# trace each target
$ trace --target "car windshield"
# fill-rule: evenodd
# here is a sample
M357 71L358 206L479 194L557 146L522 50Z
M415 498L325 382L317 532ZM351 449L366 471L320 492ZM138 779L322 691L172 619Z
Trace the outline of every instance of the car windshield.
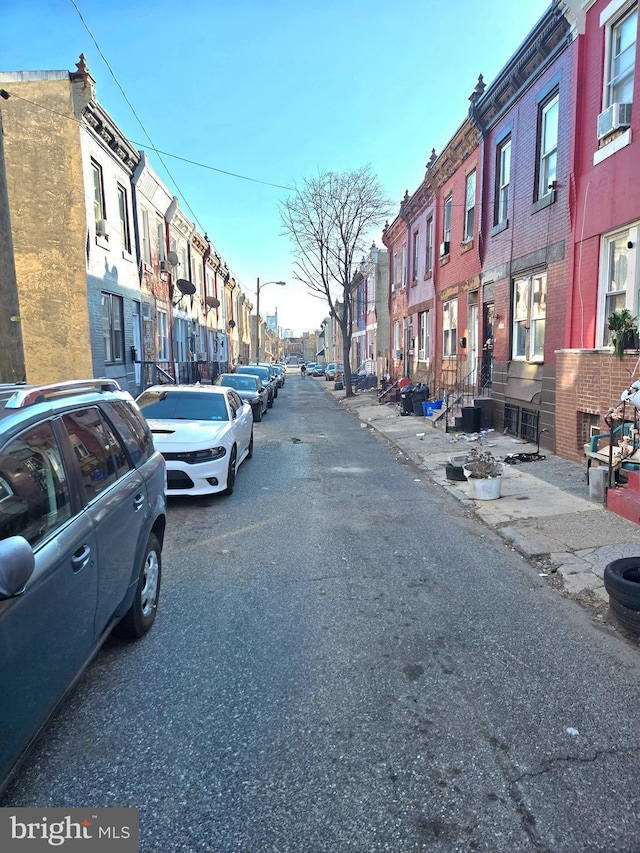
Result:
M227 408L223 395L219 394L184 391L149 391L143 393L137 402L147 419L203 421L224 421L228 420Z
M237 390L253 391L257 390L258 384L258 378L247 375L222 376L216 383L224 386L231 387Z
M242 366L242 369L238 368L238 375L243 373L251 375L258 376L268 383L270 379L270 374L267 368L253 367Z

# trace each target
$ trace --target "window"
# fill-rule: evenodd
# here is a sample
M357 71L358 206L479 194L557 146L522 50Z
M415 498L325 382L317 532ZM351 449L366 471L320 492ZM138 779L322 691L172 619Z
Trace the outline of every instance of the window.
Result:
M450 244L451 232L452 199L452 195L451 194L445 199L444 204L443 231L443 239L446 244ZM445 254L449 252L444 252Z
M158 353L158 357L160 361L167 361L169 358L168 333L168 316L165 311L158 309L157 314Z
M397 287L400 279L399 259L397 251L393 256L391 289L395 291Z
M399 321L394 320L393 327L393 358L398 359L400 356L400 328Z
M402 277L401 282L401 286L402 288L406 287L407 281L407 246L405 242L402 247L402 264L401 273Z
M105 363L123 362L124 358L123 303L122 297L112 294L103 292L101 295L103 328L104 353Z
M131 243L129 219L128 203L126 190L119 184L117 188L120 225L120 231L123 250L130 254L131 252Z
M419 252L419 230L416 230L413 235L413 250L412 273L412 281L416 283L418 276Z
M91 164L93 183L94 217L95 222L106 219L105 211L104 198L103 178L101 166L92 160Z
M425 273L429 273L432 271L433 239L433 218L431 217L427 220L426 229L426 240L425 263Z
M160 262L166 261L165 243L164 236L164 225L162 220L157 220L156 226L156 230L158 247L158 257Z
M629 249L628 244L634 242L628 229L620 233L603 238L602 257L601 261L604 299L604 312L603 331L601 339L601 346L608 346L610 342L610 332L608 328L607 319L613 312L629 307L635 317L635 312L632 307L634 303L632 266L635 256L633 249Z
M125 474L131 467L123 446L111 427L96 408L90 407L64 415L62 419L81 470L87 500L91 500Z
M21 535L33 546L42 540L71 516L71 499L66 475L60 451L50 422L44 422L28 430L8 443L0 454L0 538Z
M610 25L608 32L608 67L606 71L606 87L605 106L608 107L615 103L631 103L633 99L633 85L634 81L638 10L637 6Z
M442 351L443 357L455 357L457 352L457 300L449 300L443 303L443 349Z
M107 415L114 425L125 444L133 463L137 466L151 456L154 450L152 434L145 419L133 407L120 402L111 402L104 405Z
M418 361L427 361L429 357L429 339L428 335L429 319L429 311L419 312L419 344Z
M145 208L141 208L142 228L141 238L142 246L142 258L145 263L151 265L151 259L150 233L149 228L149 211Z
M465 207L464 242L468 242L473 239L475 214L476 180L476 173L474 169L466 178Z
M514 280L513 289L514 311L512 357L516 360L523 360L541 362L544 357L544 345L546 314L547 274L542 273L534 275L526 276Z
M496 186L496 191L494 225L506 223L508 218L508 208L510 176L511 146L511 138L509 137L500 144L497 149Z
M538 147L539 153L537 198L541 199L546 196L555 188L557 160L559 98L557 92L540 105L539 120L539 132Z

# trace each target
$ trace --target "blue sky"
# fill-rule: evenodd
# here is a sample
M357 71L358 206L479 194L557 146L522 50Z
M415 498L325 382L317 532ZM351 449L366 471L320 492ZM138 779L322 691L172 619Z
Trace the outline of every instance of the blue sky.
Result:
M286 280L287 287L266 286L261 292L261 314L277 307L281 324L296 330L316 328L326 313L326 304L309 296L293 279L293 256L289 240L283 236L277 205L288 192L267 183L289 187L322 170L349 170L370 164L394 205L420 184L432 147L439 153L467 114L468 98L481 72L489 84L548 7L548 0L449 0L365 0L108 0L0 0L1 71L74 69L82 52L97 83L98 100L132 142L149 146L145 130L158 150L256 180L247 181L164 156L170 177L156 153L148 152L153 166L191 218L196 220L247 290L255 290L256 281ZM109 65L146 130L141 127L108 68ZM77 6L98 46L82 23ZM371 235L381 246L380 233Z

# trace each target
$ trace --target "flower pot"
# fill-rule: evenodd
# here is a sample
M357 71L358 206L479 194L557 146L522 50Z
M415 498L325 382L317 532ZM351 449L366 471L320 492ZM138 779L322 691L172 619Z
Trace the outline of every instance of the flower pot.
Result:
M472 498L479 500L493 500L498 499L501 495L502 472L503 465L501 469L501 473L495 476L480 477L474 476L472 467L468 465L464 465L463 470L470 488L470 494Z

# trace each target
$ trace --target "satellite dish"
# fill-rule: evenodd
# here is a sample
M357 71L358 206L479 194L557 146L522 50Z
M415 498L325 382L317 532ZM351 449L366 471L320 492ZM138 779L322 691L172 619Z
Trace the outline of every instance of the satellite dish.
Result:
M196 293L196 288L194 284L188 280L182 279L177 279L176 285L179 291L184 295L192 295Z
M233 329L236 325L235 321L234 320L230 320L228 324L231 329Z
M220 301L213 296L208 295L205 299L206 305L210 308L214 309L220 307Z
M179 262L179 257L175 251L170 251L167 256L168 263L173 267L177 266Z

